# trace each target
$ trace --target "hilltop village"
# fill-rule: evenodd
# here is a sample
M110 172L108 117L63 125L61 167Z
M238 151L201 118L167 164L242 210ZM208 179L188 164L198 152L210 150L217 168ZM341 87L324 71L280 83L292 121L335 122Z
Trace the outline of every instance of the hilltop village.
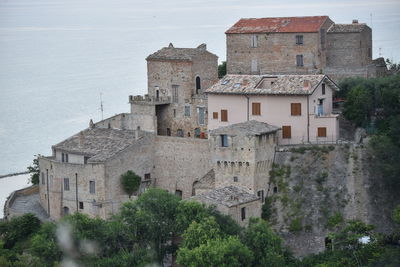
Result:
M107 218L118 210L121 204L129 198L120 186L120 175L131 169L142 177L141 192L152 186L162 188L185 199L191 198L209 204L216 205L223 213L231 215L240 225L247 225L249 217L260 217L262 204L266 196L272 193L269 175L277 146L292 144L327 143L334 144L340 139L338 114L333 113L333 94L340 89L336 81L347 76L373 77L382 72L381 59L372 60L372 35L370 27L355 20L350 24L336 24L326 16L308 17L241 19L226 31L227 53L227 75L219 80L217 75L218 57L207 50L206 44L202 44L195 48L177 48L172 44L157 51L147 57L148 94L144 96L129 96L131 112L116 115L96 123L91 122L88 128L65 140L52 146L53 156L39 158L40 172L40 203L51 218L58 219L66 214L77 212Z
M230 216L242 226L248 225L250 217L260 217L262 206L266 198L280 191L280 185L270 177L272 168L277 161L276 152L298 145L320 144L335 145L345 141L340 131L340 115L334 103L335 94L340 90L338 82L345 77L377 77L385 74L386 66L383 58L372 59L372 29L354 19L350 24L337 24L326 16L275 18L241 19L226 31L226 76L218 78L218 56L207 50L206 43L194 48L177 48L171 43L147 57L148 94L141 96L129 96L130 113L122 113L98 122L90 121L88 128L53 146L51 156L39 158L40 174L39 188L40 204L51 219L57 220L68 214L77 212L106 219L117 212L123 203L129 200L128 194L121 188L120 176L130 170L142 177L139 194L151 186L161 188L184 199L189 199L215 206L222 213Z

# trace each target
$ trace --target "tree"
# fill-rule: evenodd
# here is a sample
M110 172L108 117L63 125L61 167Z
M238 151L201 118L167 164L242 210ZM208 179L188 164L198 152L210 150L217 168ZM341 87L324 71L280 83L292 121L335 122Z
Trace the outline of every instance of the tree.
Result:
M121 175L121 183L124 190L129 196L129 198L139 189L141 181L141 177L134 172L130 170L127 171L127 172Z
M226 62L227 61L222 61L222 63L218 65L218 78L221 78L225 76L227 71Z
M28 171L30 174L30 182L34 185L39 184L40 172L39 166L39 162L38 157L41 155L36 156L35 154L35 158L33 160L33 165L27 167Z
M214 217L208 217L200 222L192 222L188 228L183 235L184 240L182 246L183 248L192 249L204 244L207 244L208 241L223 237L219 226L216 221Z
M177 261L180 265L194 267L212 266L225 267L248 266L253 260L253 255L249 248L240 242L239 238L235 236L230 236L224 239L220 238L208 240L206 243L192 249L184 247L179 250Z
M49 222L43 224L38 232L32 237L30 246L29 251L35 256L41 259L43 266L54 266L56 263L61 261L62 253L57 243L56 232L57 224Z
M176 222L178 227L178 231L182 233L183 233L183 231L187 229L192 222L199 222L203 221L206 217L210 216L208 211L204 205L205 204L200 204L199 202L193 201L180 201L177 207L176 214Z
M254 254L254 259L253 266L287 266L287 261L290 255L283 249L283 240L276 234L273 231L267 222L263 220L259 219L254 219L252 218L248 227L242 235L242 241Z

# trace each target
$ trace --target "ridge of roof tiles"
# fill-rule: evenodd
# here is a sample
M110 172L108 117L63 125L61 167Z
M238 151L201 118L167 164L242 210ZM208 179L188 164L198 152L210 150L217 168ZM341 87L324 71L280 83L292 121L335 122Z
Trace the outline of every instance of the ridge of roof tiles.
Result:
M283 33L304 32L318 32L323 23L330 17L326 16L306 16L304 17L280 17L258 18L243 18L241 19L225 32L226 34L245 33L268 33L279 32Z
M334 24L329 28L327 32L332 33L345 33L356 32L360 32L364 30L364 29L368 27L365 23L355 23L351 24Z
M146 59L147 60L174 60L191 61L196 57L200 57L206 55L206 54L211 55L217 57L216 55L212 53L207 50L206 44L202 44L200 45L196 48L176 48L171 43L168 47L164 47L161 49L149 55Z
M308 95L312 94L316 86L324 79L334 87L334 89L338 90L337 86L328 76L320 74L308 75L249 75L229 74L213 85L204 92L210 94L226 94L271 95ZM268 85L263 85L264 79ZM272 84L268 82L272 80Z

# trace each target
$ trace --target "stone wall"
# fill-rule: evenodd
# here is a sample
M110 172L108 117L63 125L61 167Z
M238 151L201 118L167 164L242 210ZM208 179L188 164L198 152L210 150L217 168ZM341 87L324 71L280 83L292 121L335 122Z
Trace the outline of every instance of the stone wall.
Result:
M24 196L33 194L37 194L39 192L39 188L38 185L33 185L13 192L9 195L5 203L3 213L4 211L4 219L7 220L17 216L24 215L11 208L13 204L15 199L19 196Z
M370 27L365 27L362 32L356 32L336 33L332 32L328 33L327 38L327 67L336 68L356 69L361 67L365 67L372 63L372 33Z
M253 74L276 73L306 73L310 74L319 73L321 69L325 66L325 52L320 49L320 38L319 33L265 33L261 34L256 34L258 41L258 47L251 47L251 39L253 34L227 34L227 74ZM296 55L303 55L303 59L304 67L296 67ZM303 35L303 45L296 45L296 35ZM256 71L252 70L252 64L257 66Z
M156 186L167 190L172 193L174 193L178 190L182 191L182 197L187 198L192 197L193 183L203 177L212 167L210 160L210 152L208 142L208 140L162 136L156 136L154 143L155 146L154 151L154 168L153 172Z
M121 129L136 130L138 126L142 130L152 132L156 132L156 123L155 110L154 106L150 105L136 105L131 102L131 113L122 113L103 120L99 122L95 123L95 127L104 128L114 128Z

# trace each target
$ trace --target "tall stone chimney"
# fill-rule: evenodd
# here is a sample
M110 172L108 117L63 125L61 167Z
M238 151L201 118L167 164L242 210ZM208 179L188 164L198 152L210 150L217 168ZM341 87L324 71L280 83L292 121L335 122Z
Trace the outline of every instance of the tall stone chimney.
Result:
M136 130L135 131L135 140L138 140L140 138L140 134L141 130L140 131L140 126L137 126Z
M352 24L358 24L358 19L353 19L352 22Z
M92 119L90 119L89 126L90 129L93 129L95 126Z

